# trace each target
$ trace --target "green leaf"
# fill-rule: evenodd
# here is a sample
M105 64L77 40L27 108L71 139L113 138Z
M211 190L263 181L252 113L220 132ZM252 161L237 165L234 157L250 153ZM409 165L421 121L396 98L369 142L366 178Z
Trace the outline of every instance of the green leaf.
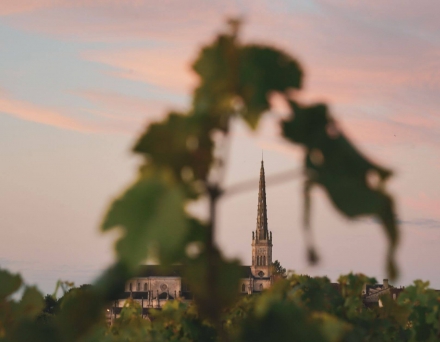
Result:
M296 305L283 299L282 297L277 295L273 296L268 296L263 294L256 302L255 314L251 313L241 324L240 341L264 342L275 341L328 341L321 331L319 321L310 319L307 312ZM260 306L265 309L259 309Z
M410 309L407 307L399 305L397 301L392 298L390 294L387 294L380 296L381 304L382 302L382 307L378 309L379 317L395 321L402 327L406 327L410 313Z
M288 280L292 289L288 291L288 296L299 305L302 305L313 311L325 311L331 313L335 313L337 307L339 307L343 304L344 300L342 297L332 285L327 277L312 277L304 275L294 275Z
M37 316L41 312L44 307L44 299L40 291L34 286L26 287L26 288L21 299L16 308L16 312L15 314L21 318L26 317L32 318Z
M118 199L113 203L102 225L104 231L120 226L123 230L123 237L115 244L119 259L134 268L149 256L154 256L154 252L159 256L159 260L164 263L172 262L177 251L184 248L183 244L187 231L187 223L183 207L184 203L184 195L178 186L170 180L166 173L155 170L146 174L134 184Z
M203 117L211 122L213 127L223 131L228 131L229 117L236 112L235 106L238 93L238 74L239 54L238 45L234 31L232 34L227 34L219 35L215 41L210 45L202 49L197 59L193 64L193 69L200 77L200 86L195 90L193 100L193 110L195 115Z
M104 299L101 293L97 292L95 288L91 287L87 287L85 288L75 288L68 292L63 298L59 315L56 317L57 325L62 333L63 341L78 341L80 337L84 336L89 333L99 323L104 323L105 303Z
M352 329L352 326L346 322L340 320L336 317L325 312L315 311L317 312L312 313L312 318L317 321L318 321L320 326L320 330L325 337L328 342L334 342L341 341L343 337L346 333Z
M349 273L351 274L340 276L338 282L340 285L341 294L344 299L344 303L343 307L346 315L349 319L353 319L356 317L360 316L361 313L368 316L362 318L369 320L373 317L373 313L366 310L362 300L362 290L365 284L376 284L377 282L375 278L369 278L362 274L357 274Z
M229 117L239 113L253 130L255 129L263 112L270 108L267 97L271 91L285 92L289 89L297 89L301 87L303 73L299 63L287 54L272 47L260 45L243 45L238 41L236 26L230 32L232 33L219 35L213 43L203 49L193 65L193 69L200 77L201 81L199 87L195 90L193 105L195 115L209 117L213 127L228 132Z
M309 204L308 199L311 185L318 184L324 188L335 207L342 213L351 218L363 215L373 215L381 222L389 242L387 257L387 270L391 280L397 276L397 269L395 261L395 250L398 244L399 234L395 216L393 200L384 190L384 183L391 174L390 171L371 162L357 151L353 145L337 127L336 123L331 117L326 106L322 104L306 107L301 106L292 101L291 105L294 112L293 117L283 122L283 132L288 139L305 146L306 150L305 166L307 175L305 197L306 204L305 219L306 228L308 226Z
M199 311L202 316L207 318L214 322L218 319L221 312L235 301L238 295L239 278L240 272L238 265L238 261L234 260L231 261L225 260L218 250L214 249L213 253L209 254L205 250L194 258L189 258L185 264L184 273L184 277L188 283L194 296L195 302Z
M272 91L284 92L289 89L297 89L301 88L302 78L303 72L298 62L288 55L271 47L256 45L243 46L240 50L239 73L239 90L238 94L243 100L245 105L244 118L251 128L255 128L262 113L269 109L269 105L267 96Z
M134 152L143 154L158 166L163 166L168 167L173 171L176 178L187 182L191 180L204 180L207 176L212 160L212 155L213 143L210 136L210 127L199 118L193 116L180 113L172 112L163 122L151 124L135 145ZM185 177L185 174L190 175Z
M18 290L22 284L22 279L20 275L18 274L12 275L14 274L12 274L6 270L0 269L0 300L4 299Z

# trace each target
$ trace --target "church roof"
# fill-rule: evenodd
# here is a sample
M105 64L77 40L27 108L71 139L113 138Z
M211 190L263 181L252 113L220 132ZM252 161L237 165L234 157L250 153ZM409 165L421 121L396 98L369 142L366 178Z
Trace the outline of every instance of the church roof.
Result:
M156 276L161 277L159 276L170 277L182 277L183 271L183 265L173 265L169 267L165 268L159 265L140 265L138 271L138 277L152 277Z
M183 277L183 271L184 265L173 265L165 269L159 265L141 265L138 272L137 277ZM251 270L251 266L243 265L239 267L240 278L246 278L253 277Z
M150 295L150 291L134 291L130 292L126 291L119 294L115 297L114 296L113 300L122 300L126 299L131 298L135 300L142 300L142 299L147 303ZM174 299L174 292L163 292L159 293L159 299L165 299L167 298L171 300ZM183 291L179 293L180 297L184 299L192 299L193 297L192 293L188 291ZM152 291L151 294L154 300L157 296L157 291Z

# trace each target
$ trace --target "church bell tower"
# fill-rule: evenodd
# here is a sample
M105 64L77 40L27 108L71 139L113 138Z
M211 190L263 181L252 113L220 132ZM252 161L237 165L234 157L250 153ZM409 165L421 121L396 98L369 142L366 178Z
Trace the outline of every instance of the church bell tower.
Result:
M268 228L267 212L266 197L264 164L262 159L261 164L259 186L257 220L257 224L255 232L252 232L252 264L251 269L254 276L264 278L270 277L272 272L272 232L269 233Z

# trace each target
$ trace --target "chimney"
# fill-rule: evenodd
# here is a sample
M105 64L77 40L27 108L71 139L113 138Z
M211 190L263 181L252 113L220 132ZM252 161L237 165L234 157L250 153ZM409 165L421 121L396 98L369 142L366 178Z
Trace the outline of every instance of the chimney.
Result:
M388 279L383 279L383 286L385 289L389 287Z

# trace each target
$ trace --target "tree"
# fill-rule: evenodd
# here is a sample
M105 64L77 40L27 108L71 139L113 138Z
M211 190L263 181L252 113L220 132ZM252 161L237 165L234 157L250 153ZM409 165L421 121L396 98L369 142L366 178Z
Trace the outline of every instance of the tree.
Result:
M278 260L275 260L272 265L272 273L275 275L280 277L285 278L287 277L286 270L286 269L282 267L282 266Z
M44 298L45 307L43 308L42 312L53 315L56 311L58 307L58 301L51 295L47 294Z

